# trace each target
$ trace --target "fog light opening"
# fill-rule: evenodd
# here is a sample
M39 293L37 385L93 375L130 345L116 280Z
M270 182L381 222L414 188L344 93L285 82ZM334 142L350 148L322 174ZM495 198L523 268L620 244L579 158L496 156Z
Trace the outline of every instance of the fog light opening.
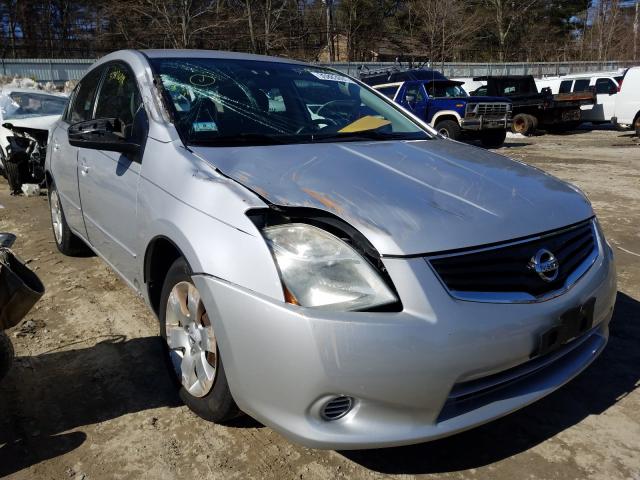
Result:
M336 396L326 402L322 408L321 413L322 418L327 421L334 421L344 417L346 415L352 410L354 403L354 398L347 396Z

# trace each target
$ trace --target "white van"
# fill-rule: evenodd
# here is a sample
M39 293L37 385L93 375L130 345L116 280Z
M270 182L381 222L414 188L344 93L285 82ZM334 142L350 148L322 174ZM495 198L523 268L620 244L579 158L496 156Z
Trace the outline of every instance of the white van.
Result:
M597 95L596 104L592 105L585 105L581 107L581 117L583 121L595 123L606 123L611 121L614 115L616 99L622 79L624 75L624 70L620 71L600 72L592 72L581 74L573 74L560 77L555 77L536 80L538 88L550 87L554 94L562 93L581 92L594 87Z
M640 136L640 67L633 67L628 69L622 81L622 85L619 92L616 96L615 111L615 115L612 122L626 128L630 127L635 130L637 135Z

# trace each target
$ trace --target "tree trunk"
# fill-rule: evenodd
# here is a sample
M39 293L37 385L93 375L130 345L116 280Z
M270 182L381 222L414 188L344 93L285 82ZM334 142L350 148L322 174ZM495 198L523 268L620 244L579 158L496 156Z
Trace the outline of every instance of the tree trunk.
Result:
M638 38L638 32L640 5L640 0L636 0L635 5L635 11L633 27L633 59L635 62L638 58L637 54Z
M245 0L246 7L247 11L248 23L250 36L250 40L252 48L252 53L257 53L255 36L253 24L251 5L251 0Z

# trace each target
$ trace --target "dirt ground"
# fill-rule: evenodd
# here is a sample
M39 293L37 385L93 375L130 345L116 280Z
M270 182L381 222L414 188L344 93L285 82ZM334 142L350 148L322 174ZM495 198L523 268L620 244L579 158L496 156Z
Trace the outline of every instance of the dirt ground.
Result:
M16 249L40 275L48 292L21 325L9 332L18 356L13 369L0 385L0 476L18 479L89 479L258 478L299 479L408 477L426 475L434 478L503 479L640 479L640 345L640 142L629 133L600 130L560 136L511 137L499 152L534 165L576 184L589 195L617 256L619 291L609 344L602 356L577 379L542 401L488 425L443 440L410 447L354 452L317 451L294 445L270 429L246 417L229 426L212 425L196 417L179 402L161 356L157 322L145 305L97 257L67 258L57 252L50 227L46 197L9 197L7 183L0 179L0 229L18 234Z

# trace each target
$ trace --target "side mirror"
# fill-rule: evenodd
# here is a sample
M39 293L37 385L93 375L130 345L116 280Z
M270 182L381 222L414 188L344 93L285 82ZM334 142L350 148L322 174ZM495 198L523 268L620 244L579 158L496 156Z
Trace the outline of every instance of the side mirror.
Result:
M414 104L416 99L417 98L413 95L406 95L405 97L405 101L409 104Z
M107 119L99 119L84 121L71 125L68 130L68 138L70 145L83 148L110 151L133 154L139 153L140 149L140 144L127 140L124 130L125 130L123 122L116 118L111 118Z
M618 93L618 87L614 86L616 85L611 85L609 89L609 95L614 95Z

